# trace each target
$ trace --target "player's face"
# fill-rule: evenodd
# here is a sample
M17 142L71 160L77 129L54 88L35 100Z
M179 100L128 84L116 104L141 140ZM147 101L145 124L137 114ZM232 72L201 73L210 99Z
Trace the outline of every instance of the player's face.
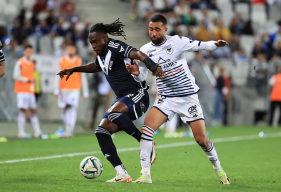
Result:
M93 33L89 33L88 39L90 43L91 44L94 51L99 55L103 55L105 52L107 46L108 40L108 36L105 34L97 32L91 32Z
M67 54L71 57L75 56L76 52L76 48L73 46L68 46L66 49Z
M167 27L161 22L154 22L150 21L149 24L149 33L152 43L158 45L156 44L161 44L165 39L166 34L167 30Z
M27 48L24 50L24 54L26 58L30 58L33 53L33 49L31 48Z

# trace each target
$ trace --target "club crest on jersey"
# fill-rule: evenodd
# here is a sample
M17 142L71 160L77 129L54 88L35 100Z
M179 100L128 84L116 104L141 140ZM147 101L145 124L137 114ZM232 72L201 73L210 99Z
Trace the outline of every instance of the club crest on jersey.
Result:
M112 69L113 61L110 61L109 68L110 71Z
M171 55L173 53L173 49L170 45L166 50L167 53Z

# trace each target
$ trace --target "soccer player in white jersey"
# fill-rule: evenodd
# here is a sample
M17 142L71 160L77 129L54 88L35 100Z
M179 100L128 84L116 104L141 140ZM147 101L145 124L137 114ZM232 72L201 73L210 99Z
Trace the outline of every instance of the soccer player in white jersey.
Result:
M211 140L207 137L203 113L198 97L199 87L195 84L195 80L188 67L187 62L184 54L189 51L208 50L214 50L229 44L225 41L221 40L204 42L193 40L180 36L170 36L166 35L167 29L167 19L162 15L154 15L149 22L149 32L152 42L150 42L141 47L140 51L146 54L156 63L161 67L165 74L165 77L161 79L156 76L156 80L159 92L154 104L146 116L142 130L140 145L140 160L142 168L141 173L141 177L133 182L138 183L152 183L150 169L150 158L153 134L162 124L168 120L171 120L176 112L180 116L183 122L189 124L193 132L194 137L196 141L201 147L211 163L222 184L230 184L229 178L221 167L217 153ZM127 71L137 76L138 80L143 81L147 76L148 71L146 68L135 65L127 65ZM144 65L140 61L139 65Z

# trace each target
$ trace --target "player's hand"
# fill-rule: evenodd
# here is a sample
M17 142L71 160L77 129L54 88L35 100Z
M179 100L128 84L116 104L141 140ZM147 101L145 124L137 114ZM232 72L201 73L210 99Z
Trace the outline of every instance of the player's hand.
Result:
M229 45L226 41L222 40L218 40L218 41L214 43L217 47L224 47L225 45L229 46Z
M162 67L158 67L156 72L154 73L152 73L152 75L160 78L164 78L165 75L162 69L160 68Z
M61 71L56 75L59 75L62 81L63 77L64 79L64 75L67 75L66 80L67 82L68 79L73 73L74 72L72 68L70 69L65 69Z
M139 76L140 73L139 68L134 59L133 61L133 65L131 65L127 63L126 64L126 70L130 73L134 75Z

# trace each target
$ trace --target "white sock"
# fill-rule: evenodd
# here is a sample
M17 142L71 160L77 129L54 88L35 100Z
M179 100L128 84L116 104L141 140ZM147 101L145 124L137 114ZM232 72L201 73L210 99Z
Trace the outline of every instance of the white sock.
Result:
M65 111L64 109L61 111L61 115L62 121L65 127L66 125L66 118Z
M75 126L77 117L77 109L74 107L72 107L70 108L71 112L71 122L70 120L71 133L75 132L74 131Z
M123 164L116 166L115 168L117 172L118 173L122 175L129 176L124 166L123 165Z
M144 125L142 129L142 133L140 143L140 159L141 165L143 169L143 170L150 170L150 169L151 165L151 160L150 158L152 150L152 142L154 131L154 130L149 127ZM150 173L150 171L149 171L149 175Z
M41 133L40 125L39 122L37 114L32 114L30 118L31 122L32 125L35 133Z
M21 135L25 134L24 127L25 129L26 118L24 113L20 112L19 111L18 118L18 131L19 135Z
M213 144L210 139L208 145L208 146L204 148L203 146L202 148L204 152L208 158L209 160L213 165L216 169L221 169L220 163L217 153Z
M72 108L67 108L65 111L65 119L64 117L65 121L65 126L67 134L68 133L72 133L71 122L70 124L71 120L71 110L70 109Z

